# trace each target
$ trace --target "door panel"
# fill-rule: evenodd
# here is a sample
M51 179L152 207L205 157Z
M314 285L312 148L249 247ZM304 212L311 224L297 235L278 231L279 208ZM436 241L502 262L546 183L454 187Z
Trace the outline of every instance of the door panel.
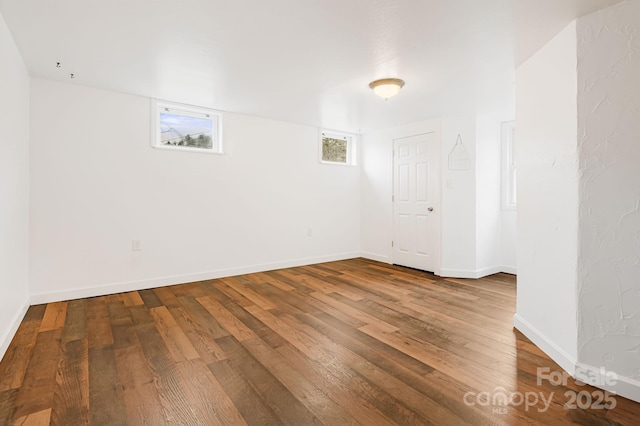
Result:
M424 215L416 215L416 235L428 235L428 216ZM416 238L416 254L426 256L428 256L430 251L429 248L429 242L427 238Z
M411 228L410 223L411 219L409 215L399 215L398 218L399 225L398 246L398 250L405 253L409 253L411 246Z
M407 202L409 201L410 187L410 168L408 164L400 164L398 173L399 185L399 191L398 198L400 201Z
M416 163L416 201L421 202L429 202L428 191L428 164L425 162L421 163Z

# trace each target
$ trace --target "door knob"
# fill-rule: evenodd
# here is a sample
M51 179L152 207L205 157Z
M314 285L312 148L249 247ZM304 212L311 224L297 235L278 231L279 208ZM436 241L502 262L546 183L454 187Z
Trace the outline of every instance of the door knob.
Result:
M433 207L429 207L428 210L429 212L433 212L434 208Z

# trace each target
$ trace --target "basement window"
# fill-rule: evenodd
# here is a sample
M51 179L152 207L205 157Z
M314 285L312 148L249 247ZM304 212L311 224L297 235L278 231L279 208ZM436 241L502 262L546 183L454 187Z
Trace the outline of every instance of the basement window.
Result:
M153 135L152 146L156 148L174 150L219 154L223 153L221 137L222 133L222 117L220 112L201 107L180 104L157 100L153 101Z
M355 165L355 137L356 136L344 133L328 131L322 131L320 139L320 158L322 163L330 164Z
M501 136L502 142L502 205L504 210L512 210L516 208L517 197L516 190L516 183L515 130L515 121L502 122Z

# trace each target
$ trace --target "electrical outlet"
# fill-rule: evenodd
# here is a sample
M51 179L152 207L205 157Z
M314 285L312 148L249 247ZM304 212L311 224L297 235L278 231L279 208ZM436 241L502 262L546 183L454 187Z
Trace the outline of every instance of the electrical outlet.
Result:
M142 249L141 245L141 241L139 240L132 240L132 251L141 251Z
M307 231L307 237L311 237L313 234L313 232L311 228L308 228Z

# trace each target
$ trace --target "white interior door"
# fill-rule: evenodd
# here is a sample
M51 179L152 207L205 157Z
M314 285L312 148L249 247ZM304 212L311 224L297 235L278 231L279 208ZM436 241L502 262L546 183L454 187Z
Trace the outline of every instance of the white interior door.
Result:
M431 272L436 271L436 241L439 223L438 216L438 206L439 164L435 133L428 133L394 140L394 194L393 198L394 210L394 218L393 263Z

